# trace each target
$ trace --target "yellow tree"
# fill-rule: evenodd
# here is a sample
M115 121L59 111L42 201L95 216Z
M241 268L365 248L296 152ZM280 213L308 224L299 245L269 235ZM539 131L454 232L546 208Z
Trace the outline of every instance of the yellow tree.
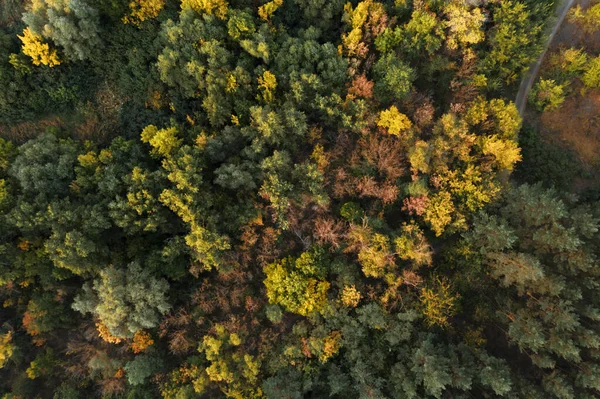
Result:
M131 11L129 15L125 16L122 20L126 24L130 23L139 26L143 22L149 19L155 19L163 8L165 4L165 0L134 0L129 3L129 7Z
M388 133L397 136L404 132L412 127L412 123L407 116L399 112L395 106L391 106L388 110L381 111L377 124L380 127L386 128Z
M22 36L18 36L23 43L22 48L23 53L31 58L34 65L38 66L43 64L51 67L61 64L55 49L50 49L49 44L44 42L42 36L34 32L28 27L24 31Z
M218 18L223 20L226 19L229 3L225 0L182 0L181 5L181 9L190 8L200 14L205 14L214 15Z
M12 331L8 331L8 332L0 336L0 369L4 367L13 354L15 347L12 341L13 336Z

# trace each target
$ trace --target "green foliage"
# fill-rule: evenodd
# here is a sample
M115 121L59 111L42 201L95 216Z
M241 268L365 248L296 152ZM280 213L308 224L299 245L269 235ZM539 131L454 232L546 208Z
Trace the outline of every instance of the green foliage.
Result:
M529 95L529 101L538 111L553 110L559 107L565 101L565 91L563 86L558 84L553 80L540 79L540 80L532 89Z
M148 378L162 367L162 362L160 358L147 355L138 355L133 360L126 363L124 367L129 384L134 385L140 385L145 383Z
M12 331L7 331L9 332L3 333L0 337L0 368L4 368L11 358L13 354L16 347L13 342L13 335Z
M528 5L520 1L509 0L498 3L494 10L494 17L495 25L490 43L492 47L484 56L480 65L481 71L493 77L497 77L509 84L516 82L535 58L540 47L538 37L542 31L542 26L537 21L533 21Z
M375 75L375 89L377 94L386 102L397 101L403 100L409 95L415 75L413 70L392 53L383 55L373 66L373 71Z
M283 315L283 313L281 309L282 308L277 305L269 304L266 307L266 316L269 320L270 321L274 323L280 323L282 319Z
M568 157L521 128L521 118L508 94L540 47L551 1L494 1L196 0L33 0L26 7L11 0L0 0L0 318L0 392L11 398L197 398L494 398L593 397L598 391L597 205L530 186L511 187L510 173L522 158L517 177L569 186L578 169ZM594 61L578 49L562 49L551 57L533 94L540 107L555 106L577 78L594 88Z
M50 332L58 328L63 328L67 326L71 318L68 309L64 304L55 300L54 295L50 292L44 292L40 293L36 292L32 294L23 317L23 325L29 334L33 336Z
M51 40L60 47L67 57L76 60L83 60L89 58L89 53L100 46L101 42L98 36L99 22L97 11L82 0L58 0L54 1L36 0L30 6L28 12L23 15L23 20L34 33L41 35Z
M59 138L53 133L48 131L42 134L34 140L29 141L19 148L19 154L12 163L10 173L18 183L22 191L26 195L38 196L47 199L64 196L68 193L70 183L74 177L73 164L74 166L78 153L77 144L71 140Z
M583 75L582 80L585 86L589 88L596 88L600 87L600 56L595 58L591 59L586 67Z
M557 198L554 191L544 189L539 185L533 186L523 185L508 191L498 213L498 217L483 215L475 219L473 230L465 235L469 245L484 255L484 263L498 289L495 301L498 305L497 320L505 325L510 343L529 355L534 369L544 377L543 389L550 394L569 392L571 397L589 394L588 386L578 383L580 372L573 369L557 377L559 364L566 361L576 363L585 362L599 339L587 323L598 323L596 318L589 311L598 306L589 287L595 285L594 263L595 255L589 249L588 242L598 231L598 219L592 215L588 207L580 207Z
M157 327L160 315L169 311L170 306L165 295L169 287L167 281L151 276L147 269L142 269L138 263L132 263L124 270L110 266L100 272L100 278L94 281L93 286L88 284L84 285L83 292L76 297L73 305L74 309L84 314L91 313L99 318L112 334L118 337L132 337L138 330Z
M317 248L308 252L304 252L296 259L289 257L278 262L267 265L264 270L266 277L264 283L267 291L268 302L280 305L290 312L306 315L322 310L327 300L327 292L330 284L324 280L327 273L326 258L323 250Z
M40 353L30 364L26 371L28 378L33 379L44 377L48 377L55 366L57 361L53 352L52 349L48 349L42 354Z
M376 38L375 43L379 51L387 52L396 47L413 58L420 56L424 50L427 54L433 54L442 46L444 37L443 27L434 13L421 9L415 9L412 14L410 21L401 27L397 27L393 30L389 28Z
M80 395L79 391L75 388L66 383L63 383L54 393L53 399L77 399Z
M363 210L361 209L360 205L355 202L347 202L342 205L340 209L340 215L345 219L351 222L358 223L362 218L364 214Z
M597 32L599 28L600 24L600 4L593 4L584 11L581 6L582 5L577 5L569 11L568 17L569 21L578 25L582 27L583 31L587 34L593 34Z

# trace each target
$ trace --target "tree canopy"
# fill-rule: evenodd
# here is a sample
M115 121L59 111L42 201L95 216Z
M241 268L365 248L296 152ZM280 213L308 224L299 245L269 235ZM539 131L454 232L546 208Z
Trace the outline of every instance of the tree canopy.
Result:
M600 250L598 194L581 196L539 184L523 184L510 173L545 156L526 147L530 139L512 97L526 69L541 51L553 1L326 0L0 0L0 83L0 399L143 398L185 399L190 398L526 398L589 399L600 396ZM556 54L529 96L538 111L553 111L565 101L572 81L585 93L600 88L600 57L567 47ZM592 33L597 6L574 10L570 18Z

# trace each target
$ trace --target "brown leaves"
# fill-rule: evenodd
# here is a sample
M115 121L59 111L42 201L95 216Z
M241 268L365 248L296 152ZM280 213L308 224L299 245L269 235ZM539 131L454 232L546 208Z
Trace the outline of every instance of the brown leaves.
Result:
M337 249L340 247L340 241L343 237L344 225L340 221L336 221L330 216L321 216L316 219L314 229L314 237L320 245L328 244Z
M404 144L395 137L386 136L380 133L372 133L360 138L355 144L348 162L344 162L344 166L340 166L333 171L333 195L338 198L345 196L371 197L379 199L385 204L391 204L397 200L399 193L397 180L406 174L407 170L406 166ZM345 156L340 154L340 158Z
M351 84L348 90L348 95L352 97L352 98L357 97L362 97L368 99L372 98L373 94L373 90L374 82L370 80L363 74L354 79Z
M412 197L408 197L403 200L403 205L402 210L407 212L412 215L422 216L427 208L429 201L428 195L421 195L423 196Z
M140 330L134 335L133 340L129 348L132 351L137 354L145 351L146 349L154 344L154 340L153 340L151 335L147 331Z

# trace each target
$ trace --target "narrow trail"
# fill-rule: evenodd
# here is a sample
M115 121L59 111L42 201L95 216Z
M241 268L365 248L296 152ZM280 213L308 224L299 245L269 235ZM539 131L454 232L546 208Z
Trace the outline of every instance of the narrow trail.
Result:
M557 11L557 18L551 32L546 41L542 52L536 61L532 64L521 82L518 92L516 96L515 103L520 115L523 117L527 102L528 95L538 74L540 68L549 47L560 28L569 10L577 0L564 0Z

